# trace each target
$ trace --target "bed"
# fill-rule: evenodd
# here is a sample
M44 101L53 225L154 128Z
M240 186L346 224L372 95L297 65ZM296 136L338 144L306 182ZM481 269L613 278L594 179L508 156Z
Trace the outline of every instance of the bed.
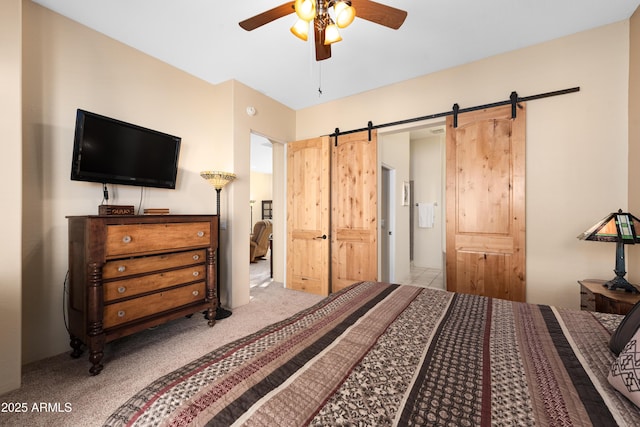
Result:
M466 426L510 425L577 426L640 425L640 410L607 381L616 357L609 349L609 340L623 316L521 303L425 288L376 282L360 282L330 296L315 305L283 321L220 348L145 387L110 416L105 426L137 425L286 426L389 426L393 425Z

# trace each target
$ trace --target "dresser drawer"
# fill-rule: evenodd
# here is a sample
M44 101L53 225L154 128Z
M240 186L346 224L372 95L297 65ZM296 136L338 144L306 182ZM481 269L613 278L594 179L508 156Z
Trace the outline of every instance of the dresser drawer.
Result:
M204 280L205 276L205 265L197 265L190 267L126 279L108 282L104 282L104 299L105 303L112 301L158 290L174 286L199 280Z
M134 299L112 304L106 305L104 309L103 328L107 329L138 319L192 303L204 301L205 295L205 283L201 282L182 287L160 292Z
M205 262L206 250L200 250L174 253L136 258L131 258L109 261L103 266L103 279L112 279L123 278L128 276L142 274L160 270L168 269Z
M122 256L149 253L155 253L163 251L170 251L207 246L211 245L211 224L207 222L191 222L187 223L143 224L108 225L106 231L106 240L105 244L106 258L111 259Z
M595 295L587 288L583 285L581 285L580 293L581 295L581 310L596 311L596 302Z

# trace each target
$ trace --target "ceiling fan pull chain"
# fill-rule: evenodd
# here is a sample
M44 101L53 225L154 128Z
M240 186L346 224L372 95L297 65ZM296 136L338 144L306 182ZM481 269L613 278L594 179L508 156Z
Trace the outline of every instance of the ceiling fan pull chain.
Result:
M322 64L320 63L318 63L319 76L318 91L318 96L321 97L323 93L321 88L322 82Z

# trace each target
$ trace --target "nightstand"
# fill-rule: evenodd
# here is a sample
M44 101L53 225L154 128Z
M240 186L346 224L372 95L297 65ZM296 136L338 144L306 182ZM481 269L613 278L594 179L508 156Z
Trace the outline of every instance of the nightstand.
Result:
M595 311L600 312L626 315L630 310L640 299L640 294L636 293L632 293L620 290L610 290L603 286L606 280L587 279L578 281L580 285L581 301L581 310Z

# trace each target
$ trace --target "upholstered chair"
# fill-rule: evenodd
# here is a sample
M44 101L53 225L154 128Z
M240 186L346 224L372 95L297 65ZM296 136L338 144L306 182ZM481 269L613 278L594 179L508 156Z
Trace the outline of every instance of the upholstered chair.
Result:
M258 221L254 225L250 241L250 262L255 262L266 255L269 249L272 232L272 224L271 220L266 219Z

